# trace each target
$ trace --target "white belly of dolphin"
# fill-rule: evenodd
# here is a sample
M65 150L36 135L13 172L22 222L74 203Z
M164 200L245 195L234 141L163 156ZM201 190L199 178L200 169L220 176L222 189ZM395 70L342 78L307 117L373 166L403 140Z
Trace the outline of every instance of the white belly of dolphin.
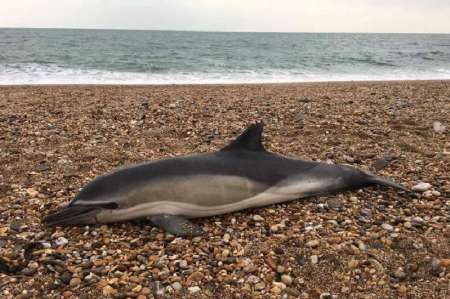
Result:
M335 182L331 180L323 180L317 179L302 180L296 181L291 179L282 182L254 196L232 203L217 205L202 205L184 202L166 200L145 202L123 209L105 210L97 215L97 221L103 223L121 221L159 214L181 215L191 218L204 217L218 215L250 208L260 207L289 201L318 193Z

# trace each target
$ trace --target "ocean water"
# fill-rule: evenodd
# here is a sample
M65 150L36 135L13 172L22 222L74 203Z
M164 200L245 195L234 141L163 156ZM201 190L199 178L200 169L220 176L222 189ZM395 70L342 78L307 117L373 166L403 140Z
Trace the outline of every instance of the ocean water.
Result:
M143 31L40 29L0 29L0 84L163 84L293 82L365 80L442 79L450 79L450 34L363 34L319 33L227 33L205 32Z

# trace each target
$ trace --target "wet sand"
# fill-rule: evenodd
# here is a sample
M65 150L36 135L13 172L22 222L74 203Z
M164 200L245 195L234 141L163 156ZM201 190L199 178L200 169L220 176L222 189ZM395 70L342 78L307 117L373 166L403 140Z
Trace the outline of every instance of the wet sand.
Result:
M115 297L152 298L156 296L214 298L266 298L288 296L292 298L386 298L442 298L449 297L450 259L450 137L450 81L400 81L396 82L365 82L247 85L139 86L9 86L0 87L0 276L0 293L3 298ZM373 188L324 197L311 198L286 204L196 220L207 232L203 238L175 238L141 221L104 226L47 229L40 224L42 217L68 203L80 188L96 176L118 167L142 161L190 153L218 150L232 140L249 124L258 120L265 121L265 145L270 151L306 159L350 164L357 168L372 169L378 159L387 155L396 158L377 172L411 188L422 181L431 184L431 188L415 198L404 197L393 190ZM435 132L432 124L437 121L448 128L443 132Z

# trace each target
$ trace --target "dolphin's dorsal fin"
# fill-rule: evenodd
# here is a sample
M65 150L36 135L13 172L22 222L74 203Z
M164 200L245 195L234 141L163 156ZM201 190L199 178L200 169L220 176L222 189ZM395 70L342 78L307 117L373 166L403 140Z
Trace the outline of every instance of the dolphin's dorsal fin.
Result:
M260 123L255 123L251 125L238 137L232 142L220 151L235 151L239 150L258 151L265 151L262 141L263 123L259 122Z

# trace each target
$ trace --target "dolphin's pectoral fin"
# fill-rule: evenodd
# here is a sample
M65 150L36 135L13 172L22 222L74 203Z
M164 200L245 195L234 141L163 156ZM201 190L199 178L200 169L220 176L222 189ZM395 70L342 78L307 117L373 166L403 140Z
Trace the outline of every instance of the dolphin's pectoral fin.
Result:
M199 226L193 223L184 217L175 215L161 214L163 215L156 215L147 217L155 226L164 230L176 236L197 236L202 234L205 232Z

